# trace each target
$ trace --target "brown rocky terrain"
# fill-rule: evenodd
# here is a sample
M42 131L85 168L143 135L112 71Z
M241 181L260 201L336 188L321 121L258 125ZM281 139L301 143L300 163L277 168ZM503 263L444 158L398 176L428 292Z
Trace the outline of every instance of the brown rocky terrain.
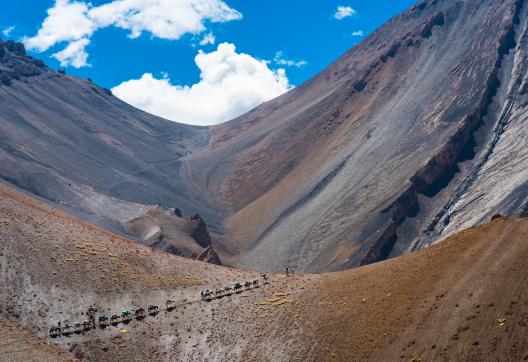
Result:
M6 320L0 318L0 362L7 362L19 361L38 362L73 361L73 358L69 357L68 354L58 348L49 341L37 337L33 334L24 330L20 327Z
M251 280L259 275L253 272L226 268L183 258L147 248L91 225L2 185L0 189L0 259L1 269L0 318L8 319L55 344L75 358L98 361L137 360L165 361L174 360L290 361L353 360L490 360L507 361L528 359L528 273L528 219L496 218L487 224L461 232L431 247L411 254L359 268L328 274L283 276L271 273L269 284L237 294L206 302L200 300L199 293L203 287L215 288L239 280ZM88 308L94 305L98 312L119 313L122 309L163 303L170 298L177 302L177 308L146 319L51 339L47 335L51 325L67 319L72 323L85 320ZM38 341L26 332L8 335L14 342L0 345L0 356L13 345L17 356L44 356L55 351L42 342L35 342L38 348L28 350L26 340Z

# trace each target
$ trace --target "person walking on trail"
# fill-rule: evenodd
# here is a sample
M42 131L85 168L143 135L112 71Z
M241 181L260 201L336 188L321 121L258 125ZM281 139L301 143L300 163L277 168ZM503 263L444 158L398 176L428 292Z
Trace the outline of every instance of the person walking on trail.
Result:
M90 322L92 325L93 329L95 329L96 325L95 319L95 315L97 311L97 310L92 304L88 310L88 318Z
M291 276L291 269L289 267L285 267L284 270L286 276Z

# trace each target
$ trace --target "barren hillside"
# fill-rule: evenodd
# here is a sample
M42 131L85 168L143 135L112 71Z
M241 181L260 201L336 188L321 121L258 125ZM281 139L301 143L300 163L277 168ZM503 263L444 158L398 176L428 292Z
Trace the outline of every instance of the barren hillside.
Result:
M73 212L81 213L83 217L110 226L145 213L146 206L161 203L168 207L177 207L187 214L201 210L211 224L215 224L216 213L208 211L212 206L204 207L187 192L181 182L178 173L181 158L206 144L209 136L206 128L184 125L162 119L136 109L114 97L109 90L100 87L85 79L81 79L49 69L43 62L27 56L22 44L0 40L0 79L10 79L0 83L0 177L22 188L59 204Z
M193 360L269 361L370 360L520 360L528 358L528 297L525 286L528 282L528 219L513 220L498 218L488 224L465 231L422 251L360 268L330 274L285 276L271 274L268 284L208 302L199 300L201 288L214 288L259 277L256 273L215 266L155 251L97 228L12 190L0 185L0 236L1 268L0 318L6 318L45 338L73 356L87 360L150 360L154 361ZM71 323L86 320L89 306L110 314L153 304L162 306L169 297L177 303L176 308L124 324L93 329L53 339L47 337L50 326L66 319Z
M44 362L71 361L73 360L67 353L54 346L51 341L39 338L33 334L24 330L20 327L10 322L0 318L0 362L24 361L31 362Z
M526 152L527 126L527 7L524 0L464 0L421 1L389 22L353 48L320 74L286 94L234 120L212 128L209 147L187 157L183 170L198 194L221 203L227 201L233 212L225 221L226 231L242 249L239 265L264 270L280 270L285 264L307 271L337 270L370 263L423 247L455 232L482 222L498 211L510 216L521 213L527 202L528 157Z

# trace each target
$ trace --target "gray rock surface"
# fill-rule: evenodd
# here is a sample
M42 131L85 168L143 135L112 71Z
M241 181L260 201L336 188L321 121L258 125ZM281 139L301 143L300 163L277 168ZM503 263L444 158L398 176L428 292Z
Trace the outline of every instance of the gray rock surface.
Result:
M0 74L7 76L10 80L0 87L0 177L22 188L72 210L93 216L92 221L111 219L121 222L145 211L141 205L163 204L168 206L177 205L188 214L199 212L216 225L221 225L215 213L192 198L180 180L179 173L181 158L206 144L209 136L206 128L179 124L156 117L136 109L112 96L109 90L100 87L89 81L62 74L45 67L42 62L25 55L23 45L9 41L0 43L3 54L0 63Z
M344 55L322 73L288 93L230 122L212 128L209 147L189 157L185 170L208 200L227 200L233 212L224 224L229 235L244 248L238 261L242 266L266 270L281 270L285 264L303 271L335 270L370 263L426 246L453 232L480 222L499 212L509 215L518 214L527 197L526 183L526 66L528 62L524 37L527 27L525 1L445 1L424 1L390 21Z
M55 72L27 55L17 43L5 42L0 47L0 151L0 177L99 224L108 225L148 214L153 203L178 208L186 215L201 214L218 241L214 248L228 264L268 271L280 271L285 265L312 272L337 270L371 263L424 247L452 233L489 219L494 214L525 215L527 207L527 105L528 101L527 0L432 0L421 2L390 21L353 48L318 75L289 92L225 124L207 128L182 125L151 116L115 99L110 92L87 81ZM210 243L200 237L200 251ZM149 239L159 232L152 228Z

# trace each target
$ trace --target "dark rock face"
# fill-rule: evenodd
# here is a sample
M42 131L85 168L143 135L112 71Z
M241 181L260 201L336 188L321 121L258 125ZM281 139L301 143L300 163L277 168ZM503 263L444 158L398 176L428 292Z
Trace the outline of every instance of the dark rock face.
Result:
M19 79L41 75L43 70L47 68L42 61L26 56L26 51L24 45L21 43L15 42L11 40L4 42L0 38L0 84L7 86L11 85L13 81Z
M432 34L433 28L436 26L443 26L445 21L444 15L442 11L438 13L433 17L429 20L422 30L420 34L423 38L427 38L431 36Z
M24 46L22 43L11 41L13 40L10 40L6 42L5 41L4 45L7 50L17 55L21 55L24 56L26 55L26 51Z
M191 217L191 227L190 234L195 241L202 247L209 247L211 244L211 237L208 230L205 222L200 215L196 214Z
M524 218L528 218L528 202L526 202L521 210L519 214L519 217Z
M501 214L495 214L491 217L491 221L498 220L498 219L502 219L503 220L508 218Z
M222 263L220 259L214 250L212 246L208 246L201 254L196 257L196 260L207 262L209 263L218 265L222 265Z

